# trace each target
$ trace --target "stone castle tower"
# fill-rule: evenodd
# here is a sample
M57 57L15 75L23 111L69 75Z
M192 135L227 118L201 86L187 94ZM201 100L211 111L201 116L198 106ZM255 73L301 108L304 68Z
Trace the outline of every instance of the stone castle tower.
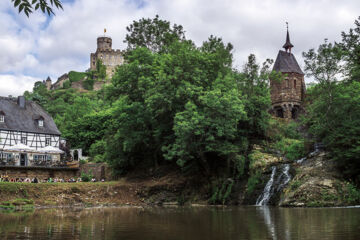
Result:
M95 53L91 53L90 58L90 70L95 70L96 68L96 63L99 58L106 67L106 72L107 76L111 77L113 74L115 70L116 66L123 64L124 62L123 54L120 50L116 50L112 49L112 39L109 37L102 36L104 37L98 37L97 40L97 49Z
M278 81L270 79L271 98L272 106L271 113L277 117L289 119L296 119L299 113L303 110L302 103L304 99L305 93L305 89L304 74L298 64L294 56L291 52L291 50L294 46L290 41L289 32L287 29L286 41L283 47L285 51L280 50L277 56L273 69L274 71L281 72L284 77L283 81Z

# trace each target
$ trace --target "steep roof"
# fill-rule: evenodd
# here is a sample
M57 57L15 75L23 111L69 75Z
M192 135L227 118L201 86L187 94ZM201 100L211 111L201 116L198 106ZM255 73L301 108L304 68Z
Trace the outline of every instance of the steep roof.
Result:
M277 56L276 60L274 64L273 70L278 71L285 73L296 73L304 75L293 54L291 53L280 50Z
M48 134L61 135L61 134L53 120L51 116L42 108L34 102L30 101L25 101L25 108L20 107L16 98L0 97L0 110L5 116L5 122L0 124L0 129L9 130L15 130L29 132ZM42 116L44 123L44 127L39 127L37 122Z

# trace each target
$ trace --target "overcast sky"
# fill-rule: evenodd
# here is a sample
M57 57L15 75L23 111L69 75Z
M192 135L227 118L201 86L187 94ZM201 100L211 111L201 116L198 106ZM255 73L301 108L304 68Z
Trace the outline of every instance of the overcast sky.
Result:
M64 11L56 10L56 16L50 18L40 13L35 13L28 18L22 14L18 14L12 5L11 0L0 0L0 96L15 95L20 95L26 90L31 90L35 81L46 79L48 75L55 81L61 75L71 70L84 71L89 68L89 59L90 53L96 51L96 38L103 33L103 29L107 28L107 35L113 37L113 49L125 49L123 41L126 34L126 28L132 21L145 17L153 18L156 14L172 23L181 24L185 29L187 38L193 40L198 46L211 35L222 37L225 42L231 42L234 46L234 67L241 69L250 52L256 54L259 62L269 58L276 58L277 53L285 41L286 27L285 22L288 20L291 40L294 45L293 52L303 68L302 52L318 46L327 37L331 42L340 40L341 31L347 31L354 26L354 22L360 13L360 1L356 0L256 0L143 0L63 0Z

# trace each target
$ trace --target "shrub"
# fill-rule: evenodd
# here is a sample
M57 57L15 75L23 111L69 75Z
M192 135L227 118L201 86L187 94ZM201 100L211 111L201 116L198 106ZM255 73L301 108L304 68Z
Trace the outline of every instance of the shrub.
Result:
M82 72L70 71L68 75L69 77L70 82L77 82L84 79L86 77L86 73Z
M91 181L91 180L93 177L91 170L89 173L82 172L81 174L81 178L83 182L87 182Z
M278 141L274 144L274 148L278 150L288 159L293 161L301 158L304 157L305 153L305 149L304 142L303 140L299 140L286 138L282 138L282 139Z
M222 204L224 205L229 199L232 189L234 182L232 179L226 179L226 180L218 182L213 189L213 192L211 198L207 201L211 204Z
M236 179L238 179L244 174L245 170L245 157L241 155L236 155L234 159L233 160L235 168L234 167L235 173L235 175L234 173Z
M71 86L71 82L68 80L66 80L63 84L63 89L69 89Z
M84 80L82 84L84 88L84 89L89 90L93 90L93 86L95 81L94 79L89 78L85 80Z
M293 161L301 158L304 157L305 153L305 151L304 142L302 141L296 140L291 143L291 144L286 147L285 152L286 152L285 154L286 158Z
M101 155L105 153L106 142L103 140L99 140L97 141L90 146L89 153L91 157L96 157L97 155Z
M360 190L355 187L355 185L348 183L346 187L347 191L347 194L345 195L346 199L344 200L350 204L358 204L360 201Z
M249 177L247 185L247 193L251 194L255 189L255 188L261 181L261 173L262 172L258 171L257 172Z
M104 155L96 155L93 160L94 162L99 163L105 162L105 160Z

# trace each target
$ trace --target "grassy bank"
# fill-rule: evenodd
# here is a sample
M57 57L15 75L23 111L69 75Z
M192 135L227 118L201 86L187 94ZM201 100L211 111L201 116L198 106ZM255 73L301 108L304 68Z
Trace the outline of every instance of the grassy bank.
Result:
M8 183L2 182L0 185L0 202L5 203L10 203L17 199L23 199L30 200L34 206L52 206L75 205L93 206L96 205L110 205L133 204L141 204L131 184L123 182L87 183L40 183L36 184L28 183ZM12 204L8 204L9 207Z
M17 199L22 199L30 202L34 207L53 206L89 206L112 205L138 205L155 204L168 201L176 201L178 195L184 188L184 183L185 179L172 174L157 178L131 179L121 179L118 181L104 182L58 183L20 183L0 182L0 205L9 206L15 206Z

